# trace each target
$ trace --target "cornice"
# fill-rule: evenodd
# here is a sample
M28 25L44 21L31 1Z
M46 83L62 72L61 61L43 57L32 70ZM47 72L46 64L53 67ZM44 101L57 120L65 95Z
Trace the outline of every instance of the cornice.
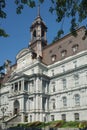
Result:
M53 69L51 68L57 67L71 61L76 60L76 59L81 57L85 55L87 55L87 50L82 52L81 52L73 56L70 56L60 61L53 63L55 64L49 65L46 67L49 69Z
M87 69L87 64L85 65L83 65L70 70L68 70L59 74L57 74L53 76L50 77L51 80L55 78L61 77L68 74L78 72L76 71L81 71L83 69Z

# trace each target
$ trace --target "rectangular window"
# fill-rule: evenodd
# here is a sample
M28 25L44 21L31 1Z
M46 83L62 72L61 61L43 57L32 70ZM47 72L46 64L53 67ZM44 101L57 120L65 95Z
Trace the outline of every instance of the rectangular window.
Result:
M66 79L62 79L63 85L63 89L66 89Z
M66 121L66 114L62 114L61 117L62 115L62 120Z
M46 98L44 96L42 99L42 106L43 110L45 110L46 100Z
M32 115L30 115L30 122L32 122Z
M27 122L28 122L28 116L25 116L24 121Z
M51 121L54 121L54 115L51 115Z
M65 97L63 97L63 105L64 107L67 106L67 98Z
M28 82L26 80L24 83L24 90L28 91Z
M79 76L80 75L76 74L74 75L75 85L77 88L79 84Z
M55 91L55 82L52 82L52 89L54 93Z
M53 102L53 109L55 109L55 102Z
M19 90L18 89L18 83L15 83L15 91Z
M75 121L79 121L79 113L75 113L74 115Z
M80 105L80 97L77 93L75 96L75 105L78 106Z
M19 92L21 89L21 81L19 81Z

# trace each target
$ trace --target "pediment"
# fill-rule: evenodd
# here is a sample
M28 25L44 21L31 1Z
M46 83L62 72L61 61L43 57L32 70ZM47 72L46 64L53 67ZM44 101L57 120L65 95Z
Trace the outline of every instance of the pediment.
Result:
M16 59L18 59L23 56L27 54L28 52L29 54L29 48L25 48L23 49L17 54Z
M9 81L15 80L16 79L20 77L21 75L22 74L15 73L10 77Z

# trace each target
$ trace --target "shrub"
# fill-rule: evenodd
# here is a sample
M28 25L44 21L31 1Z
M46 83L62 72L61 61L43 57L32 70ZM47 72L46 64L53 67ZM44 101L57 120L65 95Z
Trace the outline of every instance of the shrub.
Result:
M62 120L58 121L55 125L55 127L59 127L57 128L63 127L61 126L65 123L63 122L65 121Z
M28 123L27 126L28 127L36 127L42 124L43 123L39 121L35 121L37 122Z
M84 121L79 123L79 128L86 128L87 126L87 121Z
M70 122L65 122L62 127L65 128L67 127L70 128L68 127L73 128L77 128L79 123L80 122L74 121L68 121Z

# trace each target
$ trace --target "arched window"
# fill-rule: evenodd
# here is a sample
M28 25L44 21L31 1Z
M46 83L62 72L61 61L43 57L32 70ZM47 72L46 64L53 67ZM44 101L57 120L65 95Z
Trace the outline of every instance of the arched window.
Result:
M65 97L62 98L63 102L63 106L67 106L67 98Z
M80 98L79 94L76 94L75 97L75 104L76 106L80 105Z
M17 100L15 100L14 105L14 114L18 114L20 106L19 101Z
M64 58L66 56L67 52L67 50L62 50L61 53L62 58Z
M51 58L52 62L56 61L56 55L52 55Z
M80 45L76 44L72 46L73 53L77 52L79 46Z
M35 38L36 36L36 30L34 30L33 35Z
M36 34L37 36L36 31L37 30L34 30L32 36L32 40L36 40Z

